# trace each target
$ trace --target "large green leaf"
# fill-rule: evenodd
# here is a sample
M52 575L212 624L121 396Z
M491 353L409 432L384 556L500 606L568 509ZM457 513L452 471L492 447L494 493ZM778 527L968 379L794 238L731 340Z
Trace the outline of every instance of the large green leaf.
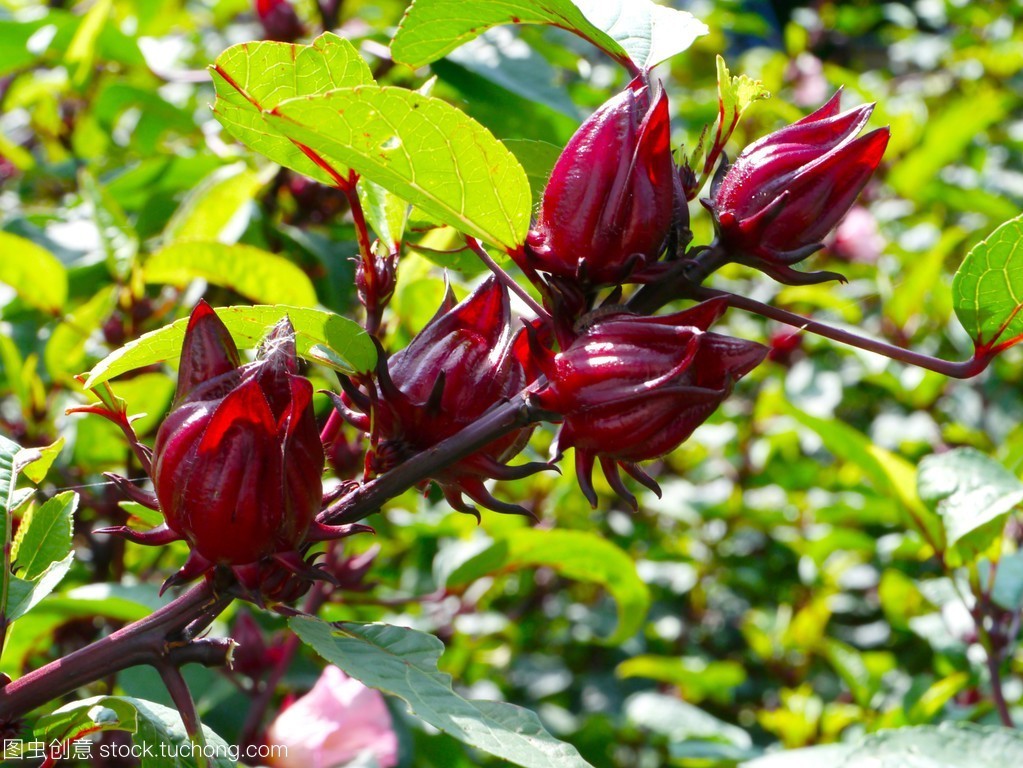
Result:
M146 259L143 272L146 283L153 284L169 283L182 287L198 277L215 285L227 288L257 303L311 306L317 303L316 292L309 277L294 263L285 258L249 245L202 242L173 243Z
M202 764L215 768L235 768L237 762L230 757L233 751L225 741L207 727L202 726L207 748L201 751L207 760L203 764L193 756L193 746L177 711L156 703L135 698L115 696L98 696L66 705L39 719L34 730L35 739L49 743L54 740L62 742L72 741L82 734L97 731L125 731L133 735L133 740L139 748L142 768L196 768Z
M0 232L0 283L9 284L25 303L49 313L60 314L67 297L67 275L63 264L49 251L29 240L6 232Z
M332 161L342 162L377 184L422 209L429 215L467 234L510 251L524 244L531 216L530 187L525 173L515 157L487 129L447 102L398 87L361 86L333 91L327 94L283 102L274 110L271 121L280 131Z
M311 618L293 618L289 624L297 635L323 657L366 685L399 697L405 701L414 715L464 743L527 768L586 768L590 766L571 745L558 741L543 728L535 714L526 709L502 702L469 701L452 691L450 676L438 670L437 665L444 647L441 641L429 634L397 626L341 622L333 625Z
M214 111L229 132L248 147L278 163L324 183L334 185L348 176L348 169L342 164L330 163L318 156L312 159L265 118L265 114L286 99L323 93L338 88L373 83L373 78L367 64L348 41L328 32L318 37L308 46L265 41L239 44L227 49L217 59L211 70L217 94Z
M982 551L999 535L1010 512L1023 502L1023 482L997 462L972 448L960 448L945 453L928 456L921 461L918 470L918 488L921 499L940 513L949 547L969 538L968 549L977 552Z
M638 575L634 561L615 544L594 533L584 531L523 529L510 532L457 568L449 575L446 584L448 588L463 586L485 575L500 571L542 566L554 569L567 578L599 584L607 589L617 602L618 622L615 632L606 639L608 643L616 644L625 641L642 628L650 603L649 591Z
M463 0L415 0L406 12L391 47L395 60L416 67L435 61L491 27L512 23L553 25L570 31L587 40L621 63L647 69L687 49L696 38L708 32L708 28L689 13L658 5L648 0L485 0L469 3Z
M353 373L372 371L376 361L376 350L368 334L353 321L327 311L279 305L217 307L216 312L227 327L239 348L255 348L272 325L288 315L296 331L296 344L299 355L306 356L313 347L323 345ZM84 384L85 388L92 388L125 372L177 357L180 352L188 322L188 318L182 318L167 326L144 335L112 353L93 368Z
M1007 342L1023 335L1023 276L1023 214L997 228L990 236L972 249L954 276L952 284L954 308L957 316L979 348L1001 342Z
M1023 734L1016 730L961 722L948 722L937 726L922 726L883 731L865 736L853 744L830 745L780 752L744 763L741 768L884 768L1004 768L1023 764Z

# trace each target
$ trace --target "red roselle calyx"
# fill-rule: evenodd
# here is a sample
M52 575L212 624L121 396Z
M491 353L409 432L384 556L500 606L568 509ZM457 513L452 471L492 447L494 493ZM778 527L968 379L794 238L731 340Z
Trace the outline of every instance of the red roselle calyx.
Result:
M184 341L178 384L172 409L158 430L152 458L152 480L165 524L144 533L124 528L103 529L145 544L161 544L184 538L192 549L185 566L164 585L184 582L218 565L234 567L249 588L252 575L267 570L257 564L270 557L290 572L313 576L299 551L307 542L349 535L365 526L325 526L313 520L321 507L324 455L312 405L312 384L298 374L293 328L286 317L264 339L255 362L239 366L238 351L227 329L209 305L202 301L191 314Z
M889 136L889 128L882 128L855 139L871 115L873 103L839 113L840 91L828 103L806 118L758 140L745 149L714 186L711 202L703 201L714 216L721 249L734 260L760 269L775 279L788 284L810 284L844 278L833 272L800 273L790 268L821 248L824 237L845 215L881 161Z
M668 316L639 316L622 312L600 316L557 356L533 346L549 384L535 397L541 406L563 415L564 422L557 439L556 453L574 446L579 485L594 507L597 501L590 476L597 458L612 488L635 508L636 500L623 485L618 467L658 493L658 485L637 466L636 462L660 457L680 445L726 398L734 382L757 366L769 351L763 345L706 331L726 308L724 300L716 299Z
M677 181L670 146L670 126L667 98L660 86L654 90L637 79L623 92L607 102L579 127L558 159L545 190L538 220L527 241L525 262L534 269L596 285L609 285L642 279L643 268L656 262L667 242L675 214Z
M264 29L265 39L275 41L289 43L293 42L305 34L305 30L290 0L255 0L255 7L256 13Z
M369 434L371 447L366 460L366 473L383 473L416 452L424 451L472 423L494 405L518 393L538 375L528 359L528 347L523 332L513 333L510 322L510 303L507 289L492 276L457 306L450 291L440 309L409 345L379 365L375 383L367 382L362 390L345 381L345 394L334 403L350 423ZM463 500L462 493L483 506L501 512L529 514L523 507L494 499L483 483L486 478L512 479L525 476L548 466L536 463L510 467L504 463L522 450L531 430L524 428L497 440L433 476L450 504L456 509L477 514Z

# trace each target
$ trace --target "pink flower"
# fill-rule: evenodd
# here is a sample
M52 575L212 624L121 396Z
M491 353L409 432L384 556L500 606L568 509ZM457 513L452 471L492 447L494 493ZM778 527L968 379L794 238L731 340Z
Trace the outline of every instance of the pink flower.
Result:
M885 249L886 240L879 230L876 219L869 210L861 206L854 206L833 232L828 246L829 251L835 256L851 262L870 263L876 262Z
M286 747L282 754L271 758L268 763L275 768L340 768L367 752L372 754L381 768L392 768L398 764L398 744L391 717L381 693L348 676L336 666L327 666L312 689L276 717L267 730L267 744Z

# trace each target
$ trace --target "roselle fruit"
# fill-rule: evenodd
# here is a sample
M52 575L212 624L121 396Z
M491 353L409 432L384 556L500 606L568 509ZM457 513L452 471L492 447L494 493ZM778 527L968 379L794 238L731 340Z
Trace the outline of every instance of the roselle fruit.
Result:
M220 565L236 567L247 587L257 588L252 575L267 570L252 566L265 558L273 558L286 569L308 575L309 571L298 551L304 543L354 533L354 526L327 527L313 520L321 508L324 455L312 405L312 384L298 374L293 327L285 317L265 337L255 362L239 365L239 353L227 329L209 305L201 301L190 317L183 345L178 383L171 411L158 429L152 456L152 478L159 509L164 513L165 524L144 533L122 527L103 530L146 544L160 544L184 538L192 548L186 566L167 583L180 583Z
M637 502L624 485L618 471L619 467L655 492L658 485L637 466L638 462L662 456L678 446L715 411L731 390L733 383L757 366L769 351L763 345L706 331L726 308L724 300L716 299L668 316L637 316L623 311L597 317L567 348L554 356L534 344L534 352L549 384L536 395L538 404L564 417L554 450L559 455L568 448L574 448L579 485L593 506L597 501L591 478L594 462L598 460L612 488L634 508Z
M471 424L493 406L519 392L538 375L529 359L528 344L523 333L513 331L510 320L510 302L507 289L491 276L458 305L450 291L436 314L406 348L379 365L376 380L359 390L347 383L344 396L335 403L349 423L370 434L371 448L367 456L367 472L383 473L408 457L429 448ZM525 428L501 438L457 462L431 478L441 487L448 502L457 510L476 513L462 498L463 494L484 507L502 512L530 514L522 507L493 498L483 482L487 478L511 479L525 476L548 465L535 463L511 467L504 463L521 451L531 431Z
M290 0L255 0L255 6L256 14L264 29L265 39L273 41L288 43L293 42L305 34L305 30Z
M821 248L826 235L844 216L879 165L889 139L889 128L880 128L856 139L874 109L873 103L839 113L840 92L816 112L753 143L743 151L714 186L711 202L704 202L714 215L720 247L735 260L759 269L786 284L810 284L843 277L833 272L798 272L790 268Z
M595 112L570 139L554 167L544 193L538 219L527 240L526 261L534 269L596 285L611 285L626 281L657 260L665 246L674 220L677 181L670 146L670 126L667 98L660 86L653 90L638 79Z

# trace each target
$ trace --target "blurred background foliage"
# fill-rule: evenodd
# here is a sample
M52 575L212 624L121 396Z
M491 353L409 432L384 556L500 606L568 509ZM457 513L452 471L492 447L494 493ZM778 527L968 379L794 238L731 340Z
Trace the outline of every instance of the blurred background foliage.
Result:
M380 548L361 592L339 593L321 614L327 619L382 620L430 630L448 645L442 667L474 697L506 699L535 709L552 732L576 745L595 766L733 765L770 748L829 744L883 728L961 720L995 723L984 633L977 630L977 600L999 559L1004 577L986 628L1009 636L1001 684L1017 720L1023 719L1023 660L1015 637L1023 594L1022 526L1013 519L983 551L956 568L919 529L914 467L923 456L954 446L972 446L1018 476L1023 468L1023 351L1012 349L976 380L957 382L733 312L725 320L733 334L769 342L774 353L684 446L649 469L665 489L661 500L645 492L634 515L600 484L601 506L591 511L570 472L499 484L497 494L533 504L544 528L585 534L562 553L508 559L493 571L472 557L521 534L525 522L485 513L482 526L429 495L408 493L372 520L378 536L351 539L351 553ZM184 315L201 295L216 304L289 303L310 284L320 305L354 318L353 232L343 195L254 158L223 131L209 108L214 96L205 68L226 46L265 36L248 0L0 0L0 430L27 447L66 441L43 489L80 488L75 566L61 588L13 628L1 665L13 675L67 652L152 609L158 583L185 558L184 547L141 548L89 532L127 514L102 471L141 475L119 433L103 420L63 415L85 396L73 377L124 343ZM729 152L817 107L841 86L845 106L876 100L872 125L891 124L892 138L883 167L814 269L838 269L848 284L782 288L737 265L714 276L711 283L947 359L966 359L973 347L951 312L950 278L970 247L1021 210L1023 189L1023 5L1008 1L818 2L673 2L704 20L712 32L659 70L671 99L677 145L691 146L717 112L714 54L723 53L732 71L761 79L773 95L747 110ZM434 76L433 90L512 143L539 194L553 160L582 118L626 82L620 68L569 34L546 28L500 28L420 72L393 65L386 49L405 2L343 0L335 29L359 48L381 82L416 87ZM398 350L435 311L446 279L437 255L405 250L385 344ZM190 670L205 723L230 741L240 733L247 705L228 674ZM150 438L173 395L173 371L153 367L114 383ZM405 765L444 768L493 764L404 717ZM168 248L194 242L248 245L281 256L255 278L226 258L188 264ZM155 673L131 670L115 686L129 695L166 700ZM447 278L463 296L481 268L463 257L446 257ZM321 663L310 656L292 666L279 692L308 688ZM453 238L424 224L409 239L443 249ZM315 3L297 0L310 36L323 28ZM711 237L709 217L693 205L697 244ZM628 553L625 564L600 559L600 540ZM342 476L359 467L358 445L337 459ZM545 457L551 433L538 431L530 451ZM335 385L327 370L309 370L319 389ZM268 634L284 624L260 615Z

